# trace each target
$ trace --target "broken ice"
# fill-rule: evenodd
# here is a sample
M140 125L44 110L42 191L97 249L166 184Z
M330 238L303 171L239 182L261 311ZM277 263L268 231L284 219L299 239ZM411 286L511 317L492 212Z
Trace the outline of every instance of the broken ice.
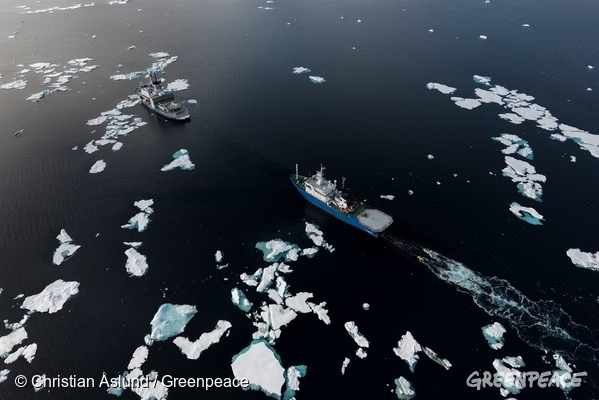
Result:
M543 216L537 212L534 208L528 207L524 207L516 202L512 202L510 206L510 210L514 215L523 220L531 224L536 225L542 225Z
M161 341L168 339L183 332L186 325L191 319L197 311L195 306L187 305L176 305L168 303L161 305L151 321L152 331L151 329L150 339Z
M504 344L503 335L506 331L504 327L498 322L483 327L482 330L484 336L491 348L497 350L502 348Z
M345 323L345 328L349 334L360 347L364 347L368 348L369 347L369 343L367 339L358 331L358 328L354 321L350 321Z
M74 281L66 282L60 279L48 285L43 291L38 294L27 297L22 303L21 308L30 310L30 313L37 312L43 312L54 313L62 309L67 300L74 296L78 293L79 282Z
M149 215L153 213L153 209L150 207L153 203L152 199L147 200L141 200L134 203L135 206L139 208L142 212L137 214L130 219L127 224L120 226L123 228L132 229L136 229L140 232L145 231L150 221Z
M233 288L231 291L231 298L233 303L243 311L248 313L251 309L252 304L247 298L244 293L244 292L237 288Z
M566 253L569 258L570 258L572 263L578 267L592 270L599 271L599 252L594 253L582 252L580 249L576 248L574 249L569 249Z
M0 337L0 357L5 357L11 352L14 347L18 345L24 340L28 337L26 330L24 328L20 328L12 332L7 335Z
M126 271L132 276L142 276L146 274L148 267L146 260L146 256L142 255L133 248L129 249L125 251L126 256L127 254Z
M178 167L184 170L192 170L195 168L195 164L192 163L189 157L188 151L185 149L181 149L174 153L173 156L174 160L170 163L162 167L160 171L169 171L174 169Z
M232 325L231 323L225 320L219 320L215 329L210 332L204 333L195 341L191 342L188 338L180 336L174 339L173 343L179 347L182 353L186 355L188 359L198 359L202 352L215 343L219 342L221 337L226 333Z
M415 397L416 393L412 385L408 380L401 376L395 380L396 388L395 392L398 398L402 400L409 400Z
M506 156L505 160L507 167L502 170L504 176L511 178L513 182L518 182L517 188L521 194L537 201L541 201L542 193L542 185L538 182L545 182L546 178L544 175L536 173L535 168L531 165L528 162L516 159L510 156Z
M419 343L415 341L410 331L407 331L405 335L402 335L401 339L398 342L398 347L394 348L393 349L396 355L407 362L411 371L414 372L414 369L419 357L416 353L422 350L422 349Z
M272 347L262 339L257 339L239 353L233 357L231 367L235 378L248 380L252 389L257 390L261 390L271 397L280 398L282 391L282 387L285 382L285 370L282 366L281 359Z
M263 257L264 261L269 262L274 262L278 261L284 257L287 261L292 261L288 256L289 252L293 250L299 250L299 247L297 245L286 242L280 239L274 239L267 242L258 242L255 246L255 248L263 252Z
M323 78L319 76L309 76L309 78L313 83L320 84L325 82L327 81Z
M60 233L57 237L61 244L55 251L53 255L53 264L58 265L65 261L74 255L74 253L82 246L72 244L73 240L66 232L63 228Z

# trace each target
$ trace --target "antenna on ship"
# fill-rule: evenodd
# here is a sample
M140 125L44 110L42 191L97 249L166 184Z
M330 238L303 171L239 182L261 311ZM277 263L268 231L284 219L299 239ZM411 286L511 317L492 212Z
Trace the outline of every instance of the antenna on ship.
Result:
M346 179L346 177L342 177L341 191L342 190L344 190L345 183Z
M296 178L296 182L298 178L298 166L297 162L295 166L296 168L296 174L295 172Z
M320 172L322 176L324 176L324 172L326 169L322 164L321 162L321 167Z

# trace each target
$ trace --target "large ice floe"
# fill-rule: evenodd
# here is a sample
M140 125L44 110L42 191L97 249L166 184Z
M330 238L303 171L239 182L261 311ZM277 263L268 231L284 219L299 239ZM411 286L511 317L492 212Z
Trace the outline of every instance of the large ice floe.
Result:
M546 182L546 178L543 174L538 174L533 166L527 162L522 160L519 160L510 156L505 156L505 161L507 165L502 171L504 176L511 178L513 182L517 182L517 187L519 192L526 197L530 198L537 201L542 201L542 187L540 182Z
M174 160L170 163L162 167L160 171L169 171L174 169L178 167L184 170L192 170L196 167L191 161L187 149L181 149L174 153L173 156Z
M74 255L75 253L81 246L73 244L73 240L67 233L63 228L60 233L57 237L60 243L59 247L55 251L53 255L53 264L58 265L65 261Z
M516 135L507 133L503 133L498 137L492 137L492 139L501 143L507 147L502 150L502 154L517 154L530 160L534 159L533 151L526 140L522 139Z
M593 253L584 252L577 248L573 248L566 252L567 256L571 259L572 263L578 267L592 270L599 271L599 252Z
M141 200L134 203L135 206L139 208L142 211L131 218L130 218L127 224L121 226L122 228L131 229L137 229L139 233L146 230L149 223L151 221L149 217L153 212L151 206L153 203L153 199L148 200Z
M252 304L247 298L242 290L241 290L237 288L233 288L231 291L231 297L233 304L235 304L241 310L245 312L249 312L251 310Z
M498 322L493 322L495 323L482 327L482 332L490 347L493 349L497 350L502 348L504 344L503 334L506 332L505 328Z
M353 338L356 343L359 346L363 348L368 348L369 346L369 342L358 330L358 328L354 321L348 321L350 322L346 322L344 326L349 335Z
M21 306L22 309L28 309L29 313L42 312L54 313L62 309L67 300L74 296L78 293L79 282L74 281L66 282L60 279L48 285L43 291L38 294L30 296L25 298Z
M402 376L394 381L396 385L395 393L399 399L404 400L409 400L415 397L416 393L411 383L406 379Z
M151 321L151 328L150 339L160 341L166 340L183 332L186 325L196 313L197 311L196 307L191 305L177 305L166 303L161 305Z
M128 365L127 369L131 370L137 368L141 367L148 357L149 351L147 346L142 345L137 348L133 354L131 359Z
M34 343L29 345L20 347L16 350L7 356L4 361L6 365L12 363L22 356L28 363L32 363L36 353L37 349L37 345L38 344Z
M414 372L414 369L419 358L417 353L422 350L420 345L413 337L409 330L404 334L398 342L398 347L394 348L393 349L396 355L405 361L409 365L410 371Z
M279 399L282 394L282 389L285 382L285 370L282 365L280 358L272 346L262 339L257 339L239 353L233 357L231 367L235 378L248 380L251 388L255 390L261 390L269 396Z
M517 368L525 365L521 358L507 357L502 360L497 358L493 362L493 366L496 371L496 375L500 383L504 390L499 390L504 397L509 394L516 395L523 389L523 382L525 382L525 378L522 371L518 370ZM515 368L511 368L505 365L507 363Z
M174 339L173 343L178 346L183 354L187 356L187 358L195 360L199 358L202 352L208 348L214 343L218 343L223 335L226 334L231 327L231 323L225 320L219 320L214 330L202 334L196 341L192 342L186 337L182 337L180 336Z
M521 206L518 202L511 202L509 209L514 215L520 219L533 225L542 225L543 216L534 209L535 208Z
M134 248L130 248L125 251L125 255L127 256L126 266L126 270L131 276L135 276L139 277L145 275L147 271L148 267L146 260L146 256L141 254Z
M28 335L24 328L19 328L4 336L0 337L0 357L4 358L8 356L14 347L20 344L23 340L27 339Z

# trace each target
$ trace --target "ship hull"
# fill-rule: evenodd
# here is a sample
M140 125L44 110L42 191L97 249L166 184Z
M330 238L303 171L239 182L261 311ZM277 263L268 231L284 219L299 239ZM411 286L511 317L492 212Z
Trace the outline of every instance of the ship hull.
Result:
M304 198L314 205L338 219L360 230L369 234L374 237L378 237L380 235L378 233L369 230L358 222L357 218L351 215L346 215L341 212L336 210L333 208L328 206L308 193L301 187L298 185L294 179L294 175L290 176L292 182L296 188L302 195Z
M141 94L140 86L135 89L135 94L139 96L142 99L141 104L146 108L151 111L156 113L168 119L180 121L186 121L190 119L189 111L183 106L181 106L185 111L179 114L180 115L175 115L171 113L167 113L153 107L145 101L146 97Z

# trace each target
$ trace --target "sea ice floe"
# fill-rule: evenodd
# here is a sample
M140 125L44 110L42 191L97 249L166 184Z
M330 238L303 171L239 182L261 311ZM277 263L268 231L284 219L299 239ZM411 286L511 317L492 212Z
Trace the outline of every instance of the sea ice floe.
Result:
M367 356L367 352L361 347L359 347L356 351L356 356L357 356L362 359L366 358Z
M489 86L490 86L491 77L490 79L490 77L475 75L474 74L473 79L475 82Z
M166 90L169 91L179 91L187 89L189 87L188 80L186 79L178 79L176 80L171 82L167 85Z
M146 256L143 255L133 248L130 248L125 251L126 256L127 254L126 271L132 276L142 276L146 274L148 267L146 260Z
M297 313L290 308L286 308L279 304L271 304L262 306L262 311L260 314L262 320L276 331L279 330L290 322L297 317Z
M26 330L23 328L19 328L4 336L0 337L0 357L4 358L9 355L13 348L18 345L24 340L28 337Z
M43 291L38 294L27 297L22 303L21 308L30 310L29 313L42 312L54 313L62 309L67 300L74 296L78 293L79 282L73 281L64 281L60 279L48 285Z
M526 120L517 114L511 113L501 113L503 114L498 114L499 117L510 122L514 124L520 124Z
M192 170L195 168L195 164L192 163L189 157L188 151L185 149L181 149L173 154L174 160L170 163L162 167L160 171L169 171L173 169L178 167L184 170Z
M514 215L523 220L531 224L536 225L542 225L543 216L534 209L534 208L522 206L516 202L512 202L510 205L510 210Z
M308 68L302 67L294 67L292 73L297 74L308 73L312 71Z
M497 376L499 377L499 381L504 388L511 394L518 394L523 387L522 383L523 379L522 372L517 369L511 368L505 366L502 360L496 359L493 361L493 365L497 372Z
M170 55L169 53L165 52L156 52L154 53L150 53L149 56L153 58L160 58L169 57Z
M510 366L514 368L524 367L526 365L521 356L514 357L512 356L507 356L509 357L504 357L502 360L504 364L508 364Z
M576 157L574 156L570 156L570 161L572 162L576 162Z
M497 350L502 348L504 344L503 334L506 332L505 328L498 322L494 322L493 324L482 327L482 332L490 347L493 349Z
M455 104L462 108L471 109L475 108L481 105L481 102L475 99L466 99L459 97L451 97L451 100L455 102Z
M122 228L133 229L137 229L140 233L146 230L149 223L151 221L146 213L140 212L134 216L129 220L127 224L121 226Z
M323 78L319 76L309 76L309 78L313 83L320 84L325 82L327 81Z
M477 100L483 103L496 103L500 105L503 105L504 103L501 96L497 94L490 91L478 88L476 88L474 93L478 96Z
M452 94L456 89L457 88L447 86L443 84L431 82L427 84L427 88L430 90L437 90L442 93L445 94Z
M282 394L282 388L285 382L285 370L282 366L281 359L275 351L273 347L261 339L257 339L239 353L233 357L231 367L235 378L248 380L251 388L255 390L261 390L271 397L279 398Z
M242 290L241 290L237 288L233 288L231 291L231 297L233 304L234 304L243 311L245 312L249 312L251 310L252 304L247 298Z
M1 383L7 380L8 376L8 375L10 371L9 369L2 369L4 370L0 370L0 383Z
M300 249L297 245L286 242L280 239L274 239L267 242L258 242L255 246L255 248L263 252L263 257L264 261L269 262L275 262L280 260L284 258L288 261L293 261L291 258L287 257L289 252L293 250L298 250Z
M53 264L58 265L65 261L74 255L77 250L82 246L78 245L74 245L72 239L63 228L60 233L57 237L60 243L59 247L55 251L53 255Z
M570 258L572 263L578 267L579 267L596 271L599 271L599 252L594 253L583 252L577 248L570 248L566 253L569 258Z
M299 378L305 377L308 368L304 365L300 365L298 366L292 366L287 369L286 376L286 389L283 395L283 400L295 400L296 391L300 391L299 384Z
M97 160L90 169L89 173L96 174L94 173L98 173L104 171L106 164L103 160Z
M219 320L215 329L210 332L203 333L196 341L192 342L186 337L182 337L180 336L174 339L173 343L178 346L183 354L187 356L187 358L195 360L198 359L202 352L215 343L219 342L221 338L231 327L231 323L225 320Z
M398 398L402 400L409 400L415 397L416 393L411 383L406 379L402 376L395 380L396 388L395 392Z
M197 311L196 307L191 305L176 305L167 303L161 305L151 321L151 330L150 339L160 341L166 340L183 332L186 325L196 313Z
M367 339L358 331L358 328L354 321L349 321L344 324L345 328L349 334L354 340L358 345L358 346L367 348L369 347L369 343Z
M502 150L502 153L507 154L512 154L516 153L522 156L531 160L534 158L532 149L531 149L526 140L522 139L516 135L503 133L498 137L492 137L492 139L501 143L508 147Z
M223 254L220 250L217 250L215 254L215 260L218 264L219 263L223 260L224 255Z
M146 360L148 356L149 352L148 347L142 345L137 348L134 352L130 361L127 368L128 370L132 370L138 368L140 368Z
M380 197L384 199L392 200L396 197L393 195L381 195Z
M483 39L487 39L487 36L485 35L480 35L479 38L485 40Z
M306 222L305 231L307 235L313 242L317 246L325 248L331 252L335 251L335 249L325 241L323 236L323 232L319 230L317 225Z
M323 321L325 324L330 325L331 321L329 315L328 317L328 312L329 311L324 308L326 306L326 302L321 302L320 304L310 303L312 302L307 302L307 303L315 314L317 315L319 319Z
M342 365L341 372L343 376L346 370L346 369L350 362L350 359L346 357L343 362Z
M370 304L368 303L363 303L362 308L366 311L370 309Z
M313 311L307 301L308 300L313 297L313 294L308 292L300 292L295 295L285 298L285 304L290 308L299 312L304 313L309 313Z
M27 85L27 81L25 80L15 80L15 81L5 84L0 85L0 89L20 89L20 90L24 89Z
M99 148L94 144L94 140L92 140L84 146L84 151L89 154L90 154L99 150Z
M511 178L513 182L517 182L518 183L517 187L520 193L526 197L533 199L537 201L542 201L542 185L538 182L545 182L546 178L544 175L536 173L535 169L532 165L525 161L516 159L510 156L506 156L505 160L507 167L502 170L504 176Z
M122 148L123 144L122 142L115 142L113 146L112 147L112 151L118 151Z
M422 349L419 343L415 341L410 331L407 331L405 335L402 335L401 339L398 342L398 347L392 349L397 356L406 361L411 371L414 372L414 369L419 357L418 357L417 353L422 350Z

